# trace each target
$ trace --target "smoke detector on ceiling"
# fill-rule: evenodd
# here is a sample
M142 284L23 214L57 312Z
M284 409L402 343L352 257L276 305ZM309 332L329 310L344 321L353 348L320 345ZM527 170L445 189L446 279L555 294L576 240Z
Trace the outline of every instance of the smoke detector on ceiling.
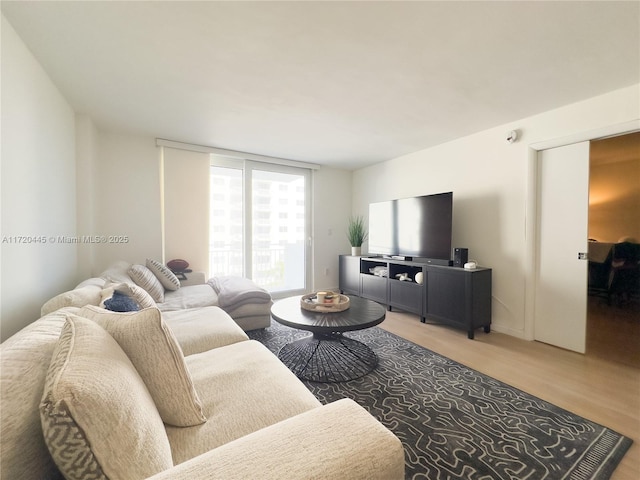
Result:
M510 144L514 143L518 138L518 132L517 130L513 130L508 132L507 131L506 138L507 142Z

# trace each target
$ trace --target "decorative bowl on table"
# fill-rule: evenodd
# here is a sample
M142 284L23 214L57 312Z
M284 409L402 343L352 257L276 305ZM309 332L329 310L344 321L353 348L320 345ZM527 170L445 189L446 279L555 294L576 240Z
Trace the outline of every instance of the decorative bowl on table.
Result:
M309 311L326 313L331 312L340 312L349 308L350 301L348 296L329 291L320 291L311 294L303 295L300 301L302 308Z

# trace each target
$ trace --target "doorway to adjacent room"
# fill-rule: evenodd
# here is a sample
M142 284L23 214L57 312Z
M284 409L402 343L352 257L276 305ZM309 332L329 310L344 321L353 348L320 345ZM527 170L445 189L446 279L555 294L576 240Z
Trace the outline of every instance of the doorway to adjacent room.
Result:
M586 353L640 368L640 286L638 258L623 258L624 246L631 246L632 251L640 241L640 131L630 134L592 141L590 151L589 194L589 292L587 306L587 326Z
M536 250L534 254L535 288L533 335L535 340L640 368L640 291L637 259L627 263L626 280L621 284L618 278L612 283L611 257L614 250L618 252L630 245L633 250L639 248L640 226L640 132L628 133L613 128L588 138L587 134L568 139L563 143L532 146L536 152L534 192L537 200ZM600 291L593 288L593 271L599 269L605 281L596 285ZM595 185L590 187L589 177Z

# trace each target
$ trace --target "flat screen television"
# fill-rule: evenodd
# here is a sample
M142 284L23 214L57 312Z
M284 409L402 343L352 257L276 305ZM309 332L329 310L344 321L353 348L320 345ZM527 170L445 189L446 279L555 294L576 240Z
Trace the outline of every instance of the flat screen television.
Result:
M442 193L373 203L369 204L369 239L368 250L370 255L394 256L407 257L423 260L449 261L451 257L453 192Z

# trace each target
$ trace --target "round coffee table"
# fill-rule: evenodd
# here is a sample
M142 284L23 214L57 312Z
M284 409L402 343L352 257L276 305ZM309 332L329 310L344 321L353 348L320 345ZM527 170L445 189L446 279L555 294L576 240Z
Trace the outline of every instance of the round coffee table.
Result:
M342 382L355 379L367 374L377 366L378 358L371 348L361 342L344 336L344 332L366 329L379 324L385 319L385 308L378 303L358 297L350 296L350 308L344 311L332 313L307 311L301 308L300 303L301 296L295 296L275 302L271 308L271 315L277 322L293 328L312 332L311 336L290 343L281 348L277 357L301 379L319 382Z

